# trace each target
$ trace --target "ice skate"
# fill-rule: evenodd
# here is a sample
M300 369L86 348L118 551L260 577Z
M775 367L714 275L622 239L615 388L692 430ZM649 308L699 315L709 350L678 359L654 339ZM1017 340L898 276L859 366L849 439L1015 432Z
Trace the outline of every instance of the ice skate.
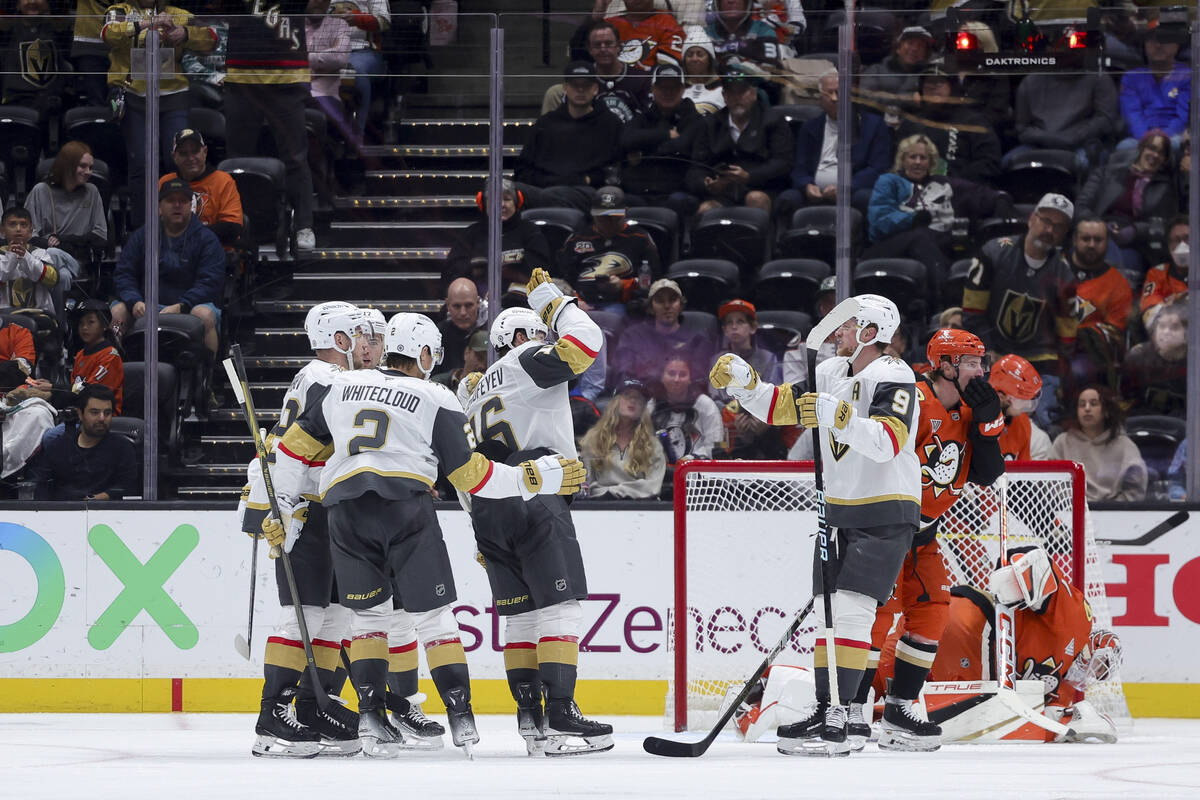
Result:
M256 738L251 755L265 757L311 758L317 756L322 749L320 733L297 721L291 702L296 690L290 688L277 698L263 700L260 709L260 714L255 727Z
M461 688L449 689L442 697L447 707L447 717L452 739L454 745L463 749L468 758L473 759L473 746L479 742L479 736L470 703L465 697L465 691Z
M865 720L863 704L852 702L849 707L849 712L847 730L847 736L852 751L857 752L862 751L871 736L871 725Z
M545 755L553 757L609 751L614 747L611 725L594 721L584 717L572 699L550 699L546 706L546 734Z
M879 735L878 746L884 750L918 751L922 752L935 751L941 747L941 727L924 719L916 705L916 701L899 699L889 696L886 700Z
M540 693L532 683L517 684L515 693L518 704L517 716L518 732L525 741L528 755L544 755L546 745L545 722Z
M318 755L329 757L343 757L356 755L363 750L358 735L359 715L342 705L339 698L330 697L330 702L326 709L320 710L314 698L298 699L295 704L297 720L319 734L321 749Z
M847 756L852 748L847 737L848 708L844 706L829 706L827 702L819 702L809 716L799 722L779 728L777 750L782 754L828 757Z
M402 734L388 719L385 710L381 708L365 709L360 708L358 733L364 755L374 758L396 758L402 749Z
M424 715L420 704L427 698L421 692L405 698L389 692L387 696L387 706L392 716L392 722L402 735L403 741L402 748L409 750L441 750L444 744L445 727Z

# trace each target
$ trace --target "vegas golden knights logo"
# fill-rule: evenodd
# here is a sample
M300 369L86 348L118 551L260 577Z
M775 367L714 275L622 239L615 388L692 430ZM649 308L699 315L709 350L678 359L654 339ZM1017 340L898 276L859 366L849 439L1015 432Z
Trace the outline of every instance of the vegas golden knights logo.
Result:
M833 436L832 431L828 432L830 448L835 461L840 461L850 449L848 445L838 442Z
M1018 293L1010 289L1005 293L999 309L998 318L998 327L1001 335L1013 342L1024 342L1033 338L1038 330L1040 319L1046 304L1045 300L1031 297L1026 294Z
M47 87L57 76L57 66L58 62L55 42L51 40L34 39L20 43L20 60L22 77L28 84L39 89Z

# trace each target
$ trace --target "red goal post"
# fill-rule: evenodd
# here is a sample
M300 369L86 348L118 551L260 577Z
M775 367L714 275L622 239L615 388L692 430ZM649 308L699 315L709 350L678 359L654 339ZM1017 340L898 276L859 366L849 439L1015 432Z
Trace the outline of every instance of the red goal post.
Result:
M816 526L812 461L690 461L678 466L674 478L674 597L667 645L673 659L667 705L667 724L677 732L715 721L725 691L748 677L811 594L812 539ZM1087 514L1084 473L1080 464L1064 461L1008 462L1010 547L1032 542L1043 546L1075 586L1083 590L1094 610L1096 627L1112 627L1098 557ZM968 484L953 507L940 520L939 537L953 583L984 587L998 555L998 507L992 489ZM815 623L810 620L779 658L782 664L793 658L808 661ZM1117 700L1103 702L1110 714L1127 716L1118 680L1115 686Z

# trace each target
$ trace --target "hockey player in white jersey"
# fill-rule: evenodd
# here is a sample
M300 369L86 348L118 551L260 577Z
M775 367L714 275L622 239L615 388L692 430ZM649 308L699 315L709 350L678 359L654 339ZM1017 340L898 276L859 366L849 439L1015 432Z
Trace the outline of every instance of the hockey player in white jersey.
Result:
M779 751L787 754L846 755L851 751L847 736L848 702L854 697L867 662L876 607L888 599L919 524L921 493L920 466L913 448L919 413L913 369L883 352L901 322L893 301L877 295L858 295L859 312L839 332L839 356L825 360L816 369L815 391L796 395L789 383L776 386L762 381L746 362L732 353L719 357L709 376L714 387L727 389L753 416L775 425L819 426L825 488L826 520L837 529L836 555L831 552L831 601L840 705L832 707L825 639L818 637L814 655L817 704L806 720L779 728ZM822 589L820 554L814 554L814 591Z
M468 748L478 739L473 719L465 657L451 608L456 596L451 568L429 491L437 478L439 464L456 489L478 497L533 497L538 494L575 493L585 477L579 461L549 455L514 466L493 463L471 449L474 440L465 416L451 392L427 380L441 356L441 334L429 319L417 314L397 314L389 322L385 338L386 368L340 373L328 386L311 389L303 412L281 437L273 474L283 520L266 519L263 528L269 540L282 540L311 464L324 459L318 491L328 514L332 558L341 603L351 609L350 677L359 697L359 737L366 755L391 758L399 754L403 739L385 713L392 597L397 592L426 642L447 642L443 650L426 649L432 671L446 707L454 744Z
M277 631L267 640L264 658L264 684L253 754L261 756L310 757L316 755L355 755L359 750L356 714L335 704L323 711L318 708L305 669L306 659L281 562L276 564L276 582L283 615ZM306 471L284 545L291 558L306 622L310 631L319 674L327 691L336 694L341 643L350 623L348 611L331 600L333 575L325 513L316 496L320 465L314 462ZM359 309L346 302L328 302L313 307L305 318L305 330L315 358L299 370L285 394L280 416L265 440L273 462L279 438L303 410L310 387L327 385L335 375L354 366L354 353L371 331L367 319ZM258 458L250 461L241 522L243 531L260 537L269 506Z
M518 708L518 731L526 740L528 753L558 756L605 751L613 748L612 727L583 717L574 701L582 611L579 601L588 595L583 562L565 497L545 496L523 503L507 500L473 500L471 510L477 545L484 559L497 612L506 618L504 659L508 682ZM528 285L530 309L512 307L499 314L490 330L490 339L500 357L482 376L469 375L459 391L483 453L512 463L549 453L575 458L576 451L567 384L590 367L602 345L603 333L593 320L554 285L545 269L535 269ZM557 336L553 344L545 342L549 329Z

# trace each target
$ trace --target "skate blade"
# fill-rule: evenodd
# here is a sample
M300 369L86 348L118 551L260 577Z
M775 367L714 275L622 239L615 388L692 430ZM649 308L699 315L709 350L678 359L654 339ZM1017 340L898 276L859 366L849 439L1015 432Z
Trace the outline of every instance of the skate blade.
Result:
M358 755L363 749L361 741L357 738L352 740L340 740L322 739L321 744L321 749L318 753L318 757L350 757Z
M851 750L850 742L828 742L818 738L809 738L807 739L779 739L777 743L777 751L784 755L829 758L848 756Z
M539 735L522 735L526 745L528 756L540 756L545 754L546 744L546 737Z
M611 734L589 737L582 737L575 735L547 733L544 755L548 757L559 757L581 755L608 751L613 749L614 743Z
M467 759L473 761L474 759L474 744L478 741L477 739L473 741L463 741L461 744L455 745L461 747Z
M932 752L941 748L941 739L929 737L914 737L899 731L892 731L884 729L880 731L877 744L881 750L918 752Z
M847 740L850 744L851 750L854 752L859 752L864 749L869 737L861 736L849 736Z
M274 737L262 735L258 735L252 748L252 755L258 757L285 758L313 758L320 754L321 745L317 742L291 742Z
M401 748L401 743L397 741L387 742L371 737L361 737L363 755L370 758L390 759L399 757Z
M402 739L400 745L402 750L413 751L437 751L444 749L444 742L441 737L431 738L419 737L403 731L401 733Z

